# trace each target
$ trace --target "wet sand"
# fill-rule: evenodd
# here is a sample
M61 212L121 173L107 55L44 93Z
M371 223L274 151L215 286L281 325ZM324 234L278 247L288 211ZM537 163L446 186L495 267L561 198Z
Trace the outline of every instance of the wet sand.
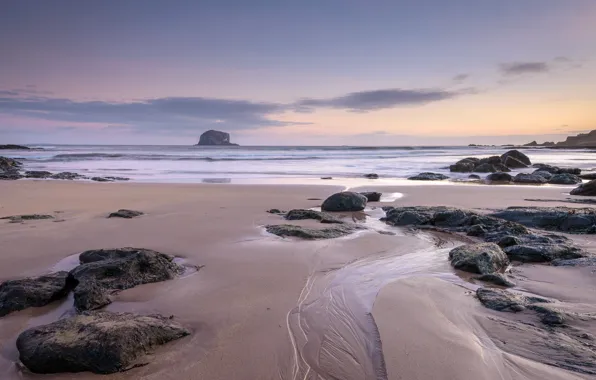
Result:
M263 233L262 225L284 223L280 216L265 213L269 209L315 208L326 196L343 188L336 186L116 184L38 181L0 182L0 216L41 212L55 215L55 220L28 221L22 224L0 221L0 281L47 273L64 259L88 249L131 246L149 248L184 258L189 264L203 266L199 272L170 281L139 286L119 293L107 310L172 315L192 331L192 335L157 349L147 365L124 373L102 376L107 379L454 379L577 379L590 377L550 365L524 352L522 346L510 348L497 344L499 329L489 318L509 316L484 309L471 293L475 286L452 270L447 261L447 251L461 242L460 238L395 229L378 222L379 210L368 210L370 229L344 238L319 241L285 240ZM565 187L437 185L385 187L370 185L365 189L404 194L390 205L443 205L479 209L529 205L545 206L523 200L534 198L565 200L570 189ZM561 300L571 309L589 313L594 311L594 278L590 268L557 268L538 265L517 267L516 280L522 289ZM33 379L42 377L18 369L15 342L18 333L29 327L54 321L70 309L69 299L41 308L32 308L0 318L0 379ZM120 208L143 211L147 214L135 219L106 219L107 214ZM80 373L42 376L46 379L97 379L99 375ZM581 244L592 251L593 238L582 237ZM582 321L582 327L596 335L591 321ZM390 230L397 235L381 234L376 230ZM316 227L311 220L297 223ZM551 203L573 207L578 205Z

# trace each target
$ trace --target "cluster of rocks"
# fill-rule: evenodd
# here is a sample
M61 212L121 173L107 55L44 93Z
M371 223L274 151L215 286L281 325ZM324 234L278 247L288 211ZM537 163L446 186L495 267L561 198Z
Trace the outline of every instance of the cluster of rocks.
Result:
M522 224L528 227L570 233L577 233L596 234L596 209L592 208L547 207L508 207L508 208L491 214L492 216Z
M488 242L495 243L503 250L510 260L524 262L550 262L557 259L575 259L587 256L586 252L575 246L567 237L551 233L542 233L531 231L522 224L487 215L481 215L470 211L446 207L383 207L387 215L381 219L390 225L399 226L409 226L421 228L430 228L450 232L464 233L470 236L476 237Z
M151 250L139 248L88 250L79 255L80 264L69 272L63 271L39 277L6 281L0 285L0 316L31 307L40 307L65 297L72 290L74 294L74 307L79 314L50 324L29 329L20 334L17 343L21 361L33 372L46 373L91 371L97 373L111 373L127 369L134 365L135 360L153 347L190 334L186 329L167 318L159 316L139 316L126 313L90 312L111 303L110 294L142 284L170 280L182 272L182 268L176 264L171 256Z
M13 144L1 144L0 146L0 150L29 150L32 149L26 146Z
M10 158L0 156L0 180L12 180L22 178L19 172L22 165L20 162Z
M474 157L465 158L450 166L450 171L453 172L466 173L473 172L484 173L505 172L509 172L513 169L527 168L527 167L531 166L531 160L524 154L517 150L511 150L500 156L493 156L481 159Z
M16 160L9 158L0 156L0 180L16 180L24 178L41 179L70 180L86 179L98 182L103 182L126 181L130 179L125 177L106 176L102 177L98 176L90 177L72 172L66 172L52 173L48 171L29 171L21 172L22 163Z

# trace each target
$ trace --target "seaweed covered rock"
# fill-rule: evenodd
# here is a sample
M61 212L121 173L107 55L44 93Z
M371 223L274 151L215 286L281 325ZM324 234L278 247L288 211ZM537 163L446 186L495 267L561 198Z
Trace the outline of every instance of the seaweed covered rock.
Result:
M361 211L365 208L367 203L367 199L364 195L354 192L347 191L334 194L327 198L323 203L321 207L323 211L340 212Z
M87 371L100 374L108 374L128 370L137 364L137 360L156 347L188 335L189 331L171 319L158 315L137 315L129 313L102 312L86 312L69 318L65 318L49 324L31 328L21 333L16 342L20 360L31 372L43 374Z
M6 315L14 311L22 310L31 307L39 307L44 306L67 295L73 284L68 279L68 272L62 271L42 276L6 281L0 285L0 316Z
M18 161L10 158L0 156L0 172L7 172L17 170L22 166L21 162Z

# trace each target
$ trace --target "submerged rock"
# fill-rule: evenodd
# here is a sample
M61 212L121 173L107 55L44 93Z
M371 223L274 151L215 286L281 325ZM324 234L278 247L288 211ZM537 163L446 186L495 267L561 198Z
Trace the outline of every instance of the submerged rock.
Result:
M82 264L70 271L70 276L77 284L74 290L75 307L79 310L86 310L90 307L95 308L103 306L109 303L109 292L127 289L143 284L163 281L173 279L182 269L174 263L172 257L159 252L141 248L121 248L119 249L110 249L92 250L84 252L78 257Z
M445 175L438 173L427 172L423 172L415 176L409 177L408 180L429 181L437 181L449 179L449 177Z
M382 194L383 193L377 192L361 192L359 193L367 198L367 202L379 202L381 198Z
M366 206L367 202L367 198L363 195L358 193L346 191L334 194L327 198L323 203L321 207L323 211L339 212L344 211L362 211Z
M29 150L32 149L26 146L13 144L12 144L2 144L4 145L0 145L0 150Z
M117 211L109 214L108 218L112 218L116 217L121 218L126 218L128 219L144 215L144 213L139 211L125 209L121 209Z
M14 280L10 280L0 284L0 317L8 314L14 311L22 310L31 307L41 307L66 296L71 288L72 284L68 279L68 272L63 271L37 277Z
M101 374L108 374L126 370L135 366L137 360L156 347L188 335L189 331L171 319L158 315L141 316L127 313L102 312L87 312L68 318L61 319L50 324L30 328L19 335L16 343L20 360L33 373L91 372Z
M571 195L588 196L596 196L596 180L592 180L592 181L582 184L570 192Z
M290 211L285 215L285 219L290 220L300 220L311 219L320 221L321 223L340 224L344 222L327 213L306 209L295 209Z
M505 269L509 263L507 256L496 243L480 243L461 246L450 251L449 256L451 263L454 268L474 273L484 274L488 274L501 271Z
M479 180L482 178L480 176L475 174L472 174L468 176L468 179Z
M328 228L320 229L309 228L296 225L284 224L282 225L269 225L265 227L266 231L272 234L282 237L295 237L310 240L332 239L348 235L363 228L355 225L349 226L344 224Z
M52 173L48 171L26 171L25 173L25 177L28 178L45 179L51 177Z

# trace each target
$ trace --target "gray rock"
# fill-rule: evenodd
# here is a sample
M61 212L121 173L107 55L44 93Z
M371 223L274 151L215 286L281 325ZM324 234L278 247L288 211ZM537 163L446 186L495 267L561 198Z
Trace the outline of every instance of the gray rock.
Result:
M541 304L539 305L531 304L526 306L527 308L534 311L539 315L541 322L547 325L552 326L557 326L564 325L566 320L566 316L564 312L555 308L548 304Z
M61 319L50 324L30 328L19 335L16 343L20 361L31 371L35 373L91 372L101 374L108 374L128 370L138 364L136 361L153 349L168 342L187 336L190 332L172 319L157 315L140 316L129 313L87 312L68 318Z
M492 182L510 182L514 179L513 178L510 174L501 172L497 172L495 173L489 174L486 178L487 181Z
M480 276L474 277L474 279L490 283L501 286L508 287L514 287L516 284L508 279L504 274L498 273L490 273L488 274L484 274Z
M383 193L377 192L361 192L359 193L367 198L367 202L379 202L381 198L382 194Z
M518 295L514 293L498 289L480 288L476 290L476 294L481 303L486 307L493 310L507 312L519 312L525 310L525 306L527 302L524 296Z
M28 178L32 178L43 179L51 177L52 173L47 171L26 171L25 173L25 177Z
M487 233L487 230L481 225L472 225L467 231L467 235L470 236L474 236L478 237L483 236Z
M508 158L513 158L520 162L526 166L530 166L532 165L531 161L528 156L521 152L517 150L511 150L501 155L501 160L505 163L507 163Z
M308 240L313 240L332 239L348 235L362 228L357 226L339 225L333 227L321 229L316 229L287 224L281 225L269 225L265 227L266 231L272 234L282 237L295 237Z
M379 177L379 175L375 173L371 173L364 175L365 178L372 179L378 179Z
M230 134L225 132L214 130L210 130L203 133L200 137L199 141L197 145L202 146L238 146L230 142Z
M570 193L571 195L586 196L596 196L596 180L592 180L592 181L579 185L577 188L573 189Z
M495 217L517 222L529 227L550 230L555 230L573 233L596 233L594 226L596 223L596 211L592 208L545 207L510 207L506 209L490 214Z
M543 177L538 175L525 173L519 173L513 178L513 182L517 183L534 184L542 184L547 183L547 180Z
M113 217L121 218L125 218L129 219L143 215L144 215L144 213L139 211L124 209L120 209L119 211L113 212L109 214L108 218L115 218Z
M450 251L449 256L451 263L454 268L473 273L486 274L502 271L508 266L509 261L506 255L497 244L491 243L480 243L461 246Z
M585 253L579 248L566 244L552 244L548 245L542 244L537 244L531 245L523 244L521 245L515 245L504 248L504 252L506 253L510 260L524 262L548 262L557 259L574 259L584 257Z
M591 256L589 257L584 257L576 259L559 259L553 260L551 264L554 266L570 266L577 267L596 266L596 256Z
M0 180L17 180L25 177L16 170L11 170L9 171L0 171Z
M590 180L588 181L595 180L596 178L596 172L591 172L593 173L588 173L579 175L580 178L586 180Z
M12 171L17 170L22 166L22 163L16 160L9 158L0 156L0 172L8 172Z
M75 307L79 310L85 310L88 305L104 306L109 299L108 292L127 289L143 284L163 281L173 279L182 269L173 262L173 258L162 253L146 249L128 248L117 249L95 250L83 252L79 258L82 263L70 272L70 276L77 284L74 290Z
M539 169L535 171L532 174L543 177L544 178L547 180L550 180L553 176L553 174L548 171L542 170L543 169Z
M516 158L512 156L507 156L504 161L504 165L509 168L516 169L522 168L526 168L528 165Z
M465 158L450 166L450 171L453 172L460 172L464 173L468 172L472 172L479 161L479 159L475 158Z
M579 184L583 182L582 179L577 176L573 174L565 173L561 173L563 174L557 174L552 176L548 182L548 183L553 184L565 184L563 185Z
M10 280L0 284L0 317L8 314L12 312L22 310L31 307L39 307L44 306L67 295L73 284L68 279L68 272L61 271L47 275L36 277L14 280Z
M474 172L483 173L492 173L497 172L497 168L493 165L488 163L484 163L477 166L473 169Z
M12 223L18 223L30 220L39 220L54 219L54 216L50 215L42 214L26 214L22 215L17 215L2 217L0 219L7 220L8 220Z
M581 174L582 170L579 168L559 168L559 173L557 174L570 174L578 176Z
M70 172L61 172L59 173L53 174L51 177L52 179L65 180L86 179L87 177L76 173Z
M334 194L327 198L323 203L321 207L323 211L339 212L346 211L362 211L366 206L367 202L367 198L361 194L347 191Z
M448 179L449 177L445 175L437 173L425 172L419 174L415 176L409 177L408 180L427 181L436 181Z
M320 221L321 223L338 224L342 224L344 222L327 213L312 210L304 209L295 209L290 211L285 215L285 219L290 220L300 220L311 219Z

